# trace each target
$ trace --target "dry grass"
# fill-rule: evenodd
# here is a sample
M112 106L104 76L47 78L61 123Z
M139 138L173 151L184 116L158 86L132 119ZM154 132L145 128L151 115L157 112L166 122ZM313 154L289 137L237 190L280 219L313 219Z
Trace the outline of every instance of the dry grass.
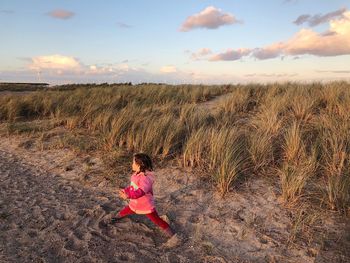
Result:
M229 191L231 186L238 176L243 175L249 167L250 163L250 159L246 147L247 143L243 133L235 128L215 126L208 129L208 128L204 126L191 134L185 145L183 156L184 165L200 168L201 171L207 171L211 178L215 183L221 195L225 195Z
M288 246L292 246L297 239L305 240L308 245L314 240L315 232L314 234L315 227L319 227L322 223L322 219L321 218L325 215L322 215L322 211L319 210L304 204L302 204L294 211L292 219L292 224L289 237L287 242Z
M90 150L89 141L84 139L84 134L77 135L76 131L81 130L95 138L94 145L97 150L105 153L119 151L125 152L144 151L161 160L182 158L183 165L196 168L208 177L223 195L230 190L239 176L270 176L279 180L282 199L288 204L294 204L311 196L321 205L347 214L350 206L350 124L350 85L344 81L325 84L316 83L308 84L292 83L261 85L256 84L231 86L218 86L114 85L85 86L34 92L26 95L5 95L0 98L0 120L8 133L28 133L43 132L51 127L42 128L34 125L32 120L49 120L70 130L71 135L61 138L61 147L70 146L77 150ZM209 111L196 105L205 101L229 92L226 99L218 101L214 111Z
M338 116L334 115L329 117L323 116L321 122L324 124L320 127L322 140L322 167L325 178L324 200L331 209L336 210L340 210L346 213L349 208L350 198L350 168L349 163L350 159L350 138L349 129L350 127L349 122L344 120Z

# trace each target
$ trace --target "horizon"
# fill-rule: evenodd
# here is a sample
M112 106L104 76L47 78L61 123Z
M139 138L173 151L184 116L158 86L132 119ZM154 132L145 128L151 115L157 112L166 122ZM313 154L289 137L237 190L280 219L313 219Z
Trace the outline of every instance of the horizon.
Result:
M318 3L296 0L273 0L262 2L255 0L243 3L228 1L192 1L188 3L167 3L157 0L139 2L131 1L124 3L106 0L103 4L90 1L34 1L4 0L0 9L0 21L8 26L1 28L1 35L6 36L2 42L0 69L0 82L45 82L51 85L95 83L121 83L130 82L135 85L142 83L160 83L173 85L186 84L199 84L206 85L293 82L307 83L312 82L350 81L350 1L340 0Z

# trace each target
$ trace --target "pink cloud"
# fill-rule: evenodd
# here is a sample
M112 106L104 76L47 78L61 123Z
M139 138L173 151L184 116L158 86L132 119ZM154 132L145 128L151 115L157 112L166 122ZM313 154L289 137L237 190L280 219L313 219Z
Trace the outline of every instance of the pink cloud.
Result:
M270 44L272 45L262 48L256 48L253 52L253 56L261 60L266 59L273 58L277 57L282 54L285 44L281 42L280 43Z
M104 76L115 76L127 73L128 72L137 72L142 71L142 68L132 67L125 63L120 63L104 65L99 65L93 64L89 65L81 63L80 60L74 57L66 56L55 54L56 55L39 56L31 58L28 65L28 69L32 71L39 72L52 75L62 75L71 76L75 75Z
M160 70L161 73L167 73L165 74L170 73L176 73L178 71L176 67L172 65L167 65L169 66L163 66Z
M48 15L54 18L66 20L71 18L76 14L74 13L73 12L61 9L57 9L52 11L46 14L48 14Z
M350 10L344 13L342 18L333 20L330 21L330 27L328 31L324 33L318 33L310 29L302 29L287 41L271 45L258 50L253 55L259 59L263 59L276 57L281 54L288 55L298 55L309 54L319 56L334 56L350 54ZM261 54L270 54L265 56Z
M191 59L195 60L199 60L204 58L209 55L213 53L212 52L209 48L203 48L197 51L198 52L193 52L191 55Z
M229 13L225 13L220 9L216 8L212 6L209 6L199 13L193 15L188 17L182 25L179 31L186 32L196 28L200 28L215 29L221 26L226 25L230 25L235 23L239 23L239 22L233 15Z
M241 58L250 54L252 50L251 49L241 48L242 49L232 50L234 49L229 49L225 52L217 54L213 56L208 60L210 61L232 61L241 59Z
M324 56L329 56L350 55L350 10L342 13L341 18L331 19L329 22L329 28L327 31L319 33L311 29L303 28L296 33L291 38L286 41L276 42L264 47L252 49L246 48L242 48L235 50L229 49L225 52L214 55L207 60L212 61L233 61L250 55L260 60L269 59L279 57L283 57L288 55L295 56L309 54L307 55Z
M78 60L76 58L67 56L58 55L56 54L57 55L41 56L34 57L30 60L32 60L31 64L29 66L30 69L37 70L77 70L82 68L82 66Z

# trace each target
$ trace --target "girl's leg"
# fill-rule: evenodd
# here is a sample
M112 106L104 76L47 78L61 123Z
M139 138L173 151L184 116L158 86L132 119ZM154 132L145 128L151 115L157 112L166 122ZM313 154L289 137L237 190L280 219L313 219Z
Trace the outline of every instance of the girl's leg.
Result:
M112 217L110 221L111 223L115 223L121 219L122 218L128 215L133 214L134 214L134 210L133 212L128 205L123 208L123 209L119 211L116 217Z
M154 223L163 229L165 233L169 236L175 235L174 234L168 223L161 219L156 211L153 212L145 215Z
M118 212L117 217L117 218L121 218L126 216L128 215L135 214L135 212L131 210L129 206L128 205L126 206L121 210Z

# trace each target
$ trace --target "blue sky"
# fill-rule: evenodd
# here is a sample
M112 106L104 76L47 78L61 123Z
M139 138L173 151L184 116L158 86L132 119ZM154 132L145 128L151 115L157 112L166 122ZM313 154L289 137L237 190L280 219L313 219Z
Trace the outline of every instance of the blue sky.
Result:
M105 0L101 1L75 0L21 0L2 0L0 7L0 33L2 37L0 52L0 81L43 81L51 83L101 82L124 82L213 83L263 82L293 80L302 81L350 79L350 1L340 0L325 1L303 0L293 0L201 1L179 1L131 0L127 1Z

